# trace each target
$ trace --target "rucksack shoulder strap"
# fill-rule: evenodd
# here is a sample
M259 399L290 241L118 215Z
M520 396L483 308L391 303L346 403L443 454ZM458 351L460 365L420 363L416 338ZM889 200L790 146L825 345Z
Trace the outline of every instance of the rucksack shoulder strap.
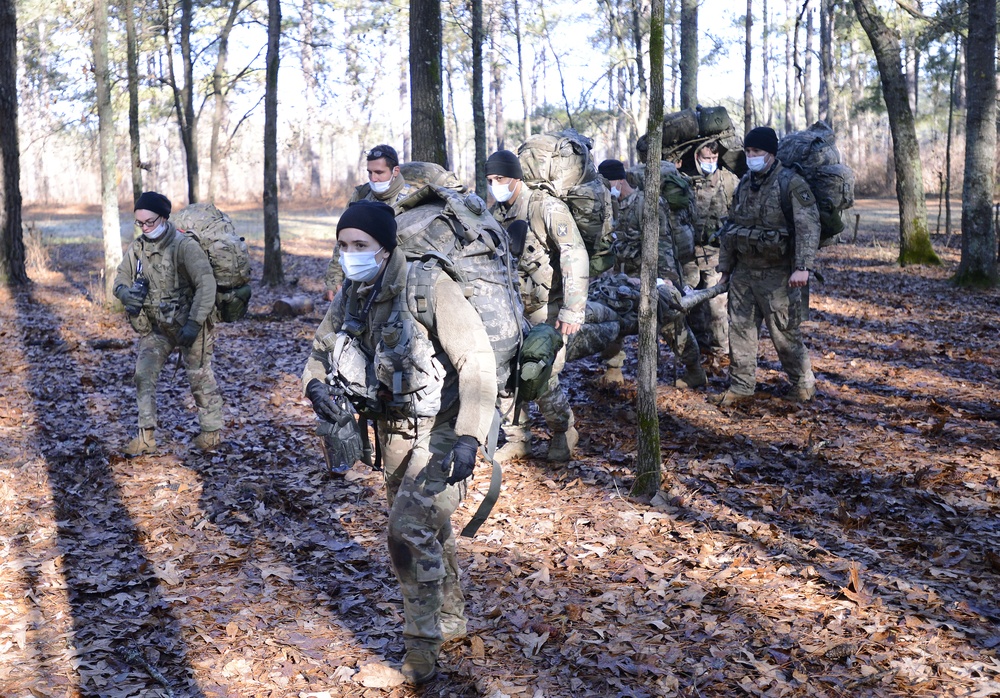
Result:
M450 267L450 262L445 256L431 252L424 255L421 259L410 262L408 266L406 288L406 306L410 314L432 333L436 333L435 315L436 311L435 286L442 270L442 266L446 261Z
M779 175L780 204L786 221L786 226L790 235L794 235L795 231L794 221L794 217L790 195L790 183L793 176L799 173L801 168L795 163L790 165L784 165Z

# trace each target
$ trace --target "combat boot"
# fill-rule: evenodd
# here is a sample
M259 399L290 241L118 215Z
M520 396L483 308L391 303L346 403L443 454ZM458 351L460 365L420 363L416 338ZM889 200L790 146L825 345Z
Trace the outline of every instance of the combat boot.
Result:
M155 453L156 449L155 429L151 428L140 428L137 436L128 443L123 451L125 456L131 458L141 455Z
M782 398L791 402L810 402L816 394L816 389L814 384L809 386L795 386Z
M506 426L504 429L506 441L504 445L498 448L494 456L495 460L499 463L503 463L511 460L526 458L532 456L532 436L530 428L518 426Z
M547 460L555 462L567 462L572 459L579 437L578 431L572 425L567 431L553 433L548 449Z
M737 405L738 403L745 402L752 399L753 395L744 395L736 393L731 390L727 390L716 403L720 409Z
M621 367L608 366L604 375L600 378L600 382L607 385L620 384L624 384L624 379Z
M707 378L705 370L699 365L688 368L682 377L675 381L675 387L679 389L691 389L703 386L707 384Z
M401 672L410 684L418 686L428 682L436 675L436 665L437 653L427 649L411 649L406 652L401 668Z
M195 438L193 442L196 447L203 451L210 451L215 449L221 442L221 430L214 431L203 431Z

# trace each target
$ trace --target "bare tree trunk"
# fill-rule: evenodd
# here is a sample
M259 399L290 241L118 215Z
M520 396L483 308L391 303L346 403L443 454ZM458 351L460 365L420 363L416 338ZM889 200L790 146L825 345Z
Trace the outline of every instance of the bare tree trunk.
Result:
M965 176L963 190L962 227L962 251L961 260L955 281L963 286L995 285L997 281L997 241L992 212L996 176L994 166L997 148L996 123L997 118L996 57L997 12L995 0L969 0L969 32L966 49L966 83L968 91L966 126Z
M751 76L752 54L752 0L747 0L745 22L745 61L744 84L744 129L746 133L753 128L754 121L753 110L753 98Z
M876 57L893 140L897 195L900 212L900 264L939 264L940 260L934 252L930 242L923 185L919 146L913 117L909 104L905 79L902 71L899 42L894 32L888 27L875 6L874 0L852 0L860 22L871 43Z
M645 122L648 114L648 90L646 78L642 44L643 33L641 20L642 14L641 10L642 0L632 0L632 29L637 75L637 81L640 93L640 101L638 119L640 124Z
M440 0L411 0L409 22L409 55L411 86L411 120L412 154L414 160L432 162L448 168L443 100L442 69L442 29Z
M412 146L410 122L409 116L411 112L409 93L409 62L404 60L400 62L400 84L399 88L400 104L400 117L402 121L403 149L402 157L404 162L412 161ZM400 42L403 53L408 52L408 46L405 45L408 38L407 32L401 32Z
M697 83L699 63L698 44L698 0L681 0L680 23L680 109L694 109L698 103L698 87Z
M140 129L139 130L138 60L137 35L134 0L125 0L125 15L127 54L126 67L129 105L130 164L133 194L133 204L137 201L143 190L142 183Z
M665 41L665 49L669 45L669 59L667 63L670 67L670 93L669 106L672 111L678 109L679 99L680 68L679 63L679 48L678 31L679 19L677 15L676 7L678 0L668 0L664 10L667 14L666 21L670 28L669 44Z
M491 14L490 30L491 76L490 90L493 96L496 139L498 149L506 149L506 124L504 114L503 85L504 81L502 57L503 49L501 48L503 40L501 34L502 23L498 7L496 12Z
M225 99L227 90L224 84L225 72L228 53L228 42L230 34L240 9L240 0L232 0L232 4L225 24L219 34L219 45L216 63L213 73L213 87L214 109L210 147L210 172L208 197L209 201L214 203L217 181L221 170L220 135L222 123L226 109Z
M102 200L102 220L104 251L104 287L106 301L114 301L113 284L123 255L117 193L115 132L110 90L110 74L108 62L108 11L107 0L94 0L94 23L93 46L97 107L99 123L99 142Z
M813 124L816 120L815 97L812 82L814 15L814 10L810 8L807 12L805 43L803 86L803 91L805 115L805 122L807 126Z
M445 115L447 156L453 170L459 174L460 167L458 143L459 143L459 123L455 107L453 76L455 72L454 65L454 52L453 47L450 43L447 47L444 73L445 77Z
M794 64L794 50L795 42L793 32L797 31L797 25L791 20L794 16L794 6L792 0L785 0L786 33L785 52L785 97L784 130L786 134L795 131L795 110L796 106L795 93Z
M653 494L659 487L662 456L656 395L657 390L658 340L656 309L656 264L659 228L658 197L646 196L644 204L641 265L640 270L639 338L637 380L638 449L636 466L637 470L633 491L638 494ZM650 40L650 109L647 127L649 146L645 171L646 192L657 191L659 184L664 101L663 92L664 0L652 0Z
M300 52L300 60L305 84L304 95L306 114L306 122L303 134L303 148L309 172L309 190L311 199L318 199L322 196L321 165L319 156L314 146L313 124L318 123L316 116L315 95L317 83L315 72L315 63L313 55L314 29L314 0L303 0L300 12L302 45Z
M950 237L952 230L951 203L952 159L951 160L954 128L954 118L956 98L956 75L958 71L960 47L961 43L961 34L956 31L954 42L954 51L949 86L949 102L946 143L945 160L944 188L945 224L946 234Z
M768 12L768 0L762 0L762 112L761 119L762 123L770 126L772 121L771 96L769 70L771 58L769 37L771 24Z
M487 190L485 170L486 148L486 129L483 92L483 56L482 52L483 36L483 13L482 0L472 0L472 98L475 150L475 188L480 197L485 199ZM516 0L514 6L517 25L517 44L519 69L521 65L520 22L517 13L517 4ZM524 97L525 79L522 73L521 78L522 97L525 105L525 132L529 134L527 103Z
M559 76L561 92L570 128L574 127L572 110L570 106L566 91L566 83L560 59L553 44L550 31L544 9L544 4L540 0L539 5L539 11L542 22L542 29L549 48L552 53L557 69Z
M517 51L517 62L523 110L523 128L522 137L526 141L531 135L531 104L529 94L528 80L524 65L522 48L523 34L523 29L519 6L519 0L513 0L513 7L515 18L515 36ZM480 102L482 101L481 90L480 86ZM481 24L481 7L480 9L480 28ZM474 0L481 5L481 0ZM480 71L482 61L480 56ZM474 39L474 50L476 43Z
M832 84L835 85L833 54L833 25L834 21L833 8L833 0L820 0L820 38L819 63L820 71L818 97L819 107L818 118L833 127Z
M19 185L20 176L18 130L17 73L12 69L0 70L0 121L5 125L0 130L0 280L10 285L23 285L29 282L26 270L22 226L22 200ZM17 21L15 0L0 0L0 63L9 68L17 65Z
M193 0L181 0L182 13L181 22L181 54L184 76L184 83L182 94L183 119L181 123L181 135L186 157L188 185L188 202L193 203L200 201L199 184L199 169L197 135L197 118L194 106L194 58L191 45L191 36L193 17Z
M265 100L263 198L264 236L265 249L262 282L271 286L284 283L279 222L279 193L277 177L277 99L281 21L280 0L268 0L268 39L266 57L265 88Z

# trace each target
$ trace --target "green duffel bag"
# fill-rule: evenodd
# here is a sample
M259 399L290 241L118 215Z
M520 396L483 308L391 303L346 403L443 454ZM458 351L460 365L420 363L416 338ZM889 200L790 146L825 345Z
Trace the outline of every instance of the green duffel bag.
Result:
M522 342L518 359L518 401L524 403L535 400L543 394L551 375L556 356L564 344L560 333L552 326L544 323L535 326L526 334Z

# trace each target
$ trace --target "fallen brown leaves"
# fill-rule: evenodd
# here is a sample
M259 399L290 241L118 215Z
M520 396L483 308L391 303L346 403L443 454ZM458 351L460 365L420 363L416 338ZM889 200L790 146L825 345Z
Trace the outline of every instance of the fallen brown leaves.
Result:
M599 388L596 362L578 361L566 374L582 435L581 458L562 468L535 459L506 466L503 496L476 539L459 541L472 634L445 647L440 674L424 696L984 696L1000 694L998 451L996 292L961 292L946 281L956 254L943 250L951 267L898 269L884 236L823 252L825 283L814 285L809 340L821 393L806 407L771 399L784 388L772 346L764 344L757 401L722 413L704 399L725 386L717 370L708 392L679 392L665 386L672 359L664 353L660 398L665 472L661 491L649 501L629 497L634 446L634 386ZM134 426L134 339L124 321L88 299L88 273L99 267L98 246L63 246L53 272L22 293L0 292L0 696L417 696L400 682L402 603L384 551L385 505L380 476L358 467L341 481L324 475L307 404L299 397L298 376L320 311L320 281L329 243L285 241L286 271L301 278L296 286L255 290L254 318L222 329L215 363L226 401L227 441L215 454L200 454L187 446L197 429L183 373L166 368L160 386L160 455L128 461L116 455ZM295 290L317 301L315 314L281 320L264 315L274 299ZM467 520L487 486L484 468L458 518Z

